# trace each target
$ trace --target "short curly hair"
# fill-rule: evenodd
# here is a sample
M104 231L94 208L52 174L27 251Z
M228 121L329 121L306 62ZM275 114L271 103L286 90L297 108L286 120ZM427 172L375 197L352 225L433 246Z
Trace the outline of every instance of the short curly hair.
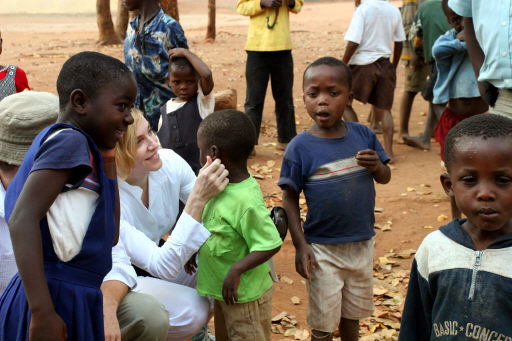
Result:
M348 86L349 90L352 90L352 74L350 68L342 61L334 57L326 56L327 57L322 57L316 60L309 65L308 65L303 74L303 86L305 78L307 73L311 68L316 67L321 65L325 65L338 68L342 71L344 75L344 79Z
M454 160L454 156L458 141L464 137L476 137L484 139L484 140L492 138L512 138L512 119L507 117L493 114L479 114L466 119L461 122L451 129L445 140L444 155L444 160L448 173Z
M254 147L256 139L256 130L250 118L242 112L231 109L227 109L215 112L205 118L201 123L199 127L199 131L205 142L208 146L216 145L222 153L223 157L227 157L231 161L235 162L244 161L248 158Z
M71 93L77 89L81 89L90 98L95 97L98 91L104 86L114 81L120 80L126 77L133 77L132 73L126 65L118 59L96 52L88 51L84 51L70 57L63 65L57 79L57 90L59 97L59 105L62 111L69 102Z

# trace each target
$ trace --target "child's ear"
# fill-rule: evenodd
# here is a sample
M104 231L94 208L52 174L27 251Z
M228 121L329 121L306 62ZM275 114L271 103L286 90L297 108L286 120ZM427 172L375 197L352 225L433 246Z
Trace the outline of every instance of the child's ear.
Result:
M211 145L210 148L209 153L212 160L213 162L216 159L220 159L220 152L219 148L215 145Z
M81 115L83 115L87 113L87 107L89 100L88 96L87 96L83 90L79 89L74 89L76 90L73 90L70 96L70 101L71 107L73 111Z
M354 95L352 91L350 91L348 98L347 106L352 106L353 101L354 97Z
M446 194L450 197L454 197L453 188L453 184L451 180L450 175L446 173L442 173L444 174L441 174L440 179L442 186Z

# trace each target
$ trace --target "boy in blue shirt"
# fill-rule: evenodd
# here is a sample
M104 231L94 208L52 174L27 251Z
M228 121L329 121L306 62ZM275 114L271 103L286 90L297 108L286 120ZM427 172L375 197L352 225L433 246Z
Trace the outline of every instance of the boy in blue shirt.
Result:
M448 196L456 201L457 205L467 218L454 220L426 237L418 249L413 262L401 325L399 340L407 341L440 340L512 340L512 274L511 270L512 254L512 123L509 118L491 114L473 116L461 122L450 131L445 142L444 159L448 173L441 176L441 182Z
M312 330L312 340L332 340L333 333L339 326L342 340L347 341L358 340L359 320L373 313L373 238L375 190L373 181L386 184L390 179L390 170L386 163L390 160L373 132L364 125L354 122L344 122L341 118L346 107L354 99L351 90L351 73L346 64L333 57L323 57L309 65L303 76L304 103L309 114L315 123L306 131L295 137L285 151L278 185L283 189L283 203L288 215L289 227L296 250L296 271L307 280L309 299L307 314L308 325ZM308 208L308 214L302 230L299 213L299 193L304 191Z

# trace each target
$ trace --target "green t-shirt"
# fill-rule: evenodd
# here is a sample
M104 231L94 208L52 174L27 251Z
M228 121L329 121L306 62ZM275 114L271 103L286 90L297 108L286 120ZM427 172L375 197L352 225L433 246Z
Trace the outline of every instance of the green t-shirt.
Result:
M428 63L433 61L432 52L432 47L439 36L443 35L444 33L452 28L447 19L442 9L442 0L429 0L419 6L416 19L416 24L422 30L423 50L424 60Z
M204 226L210 231L211 235L199 250L197 291L200 295L222 300L222 290L224 279L232 265L254 251L265 251L274 249L282 244L279 234L269 215L269 212L265 205L260 187L252 176L242 182L228 184L224 191L209 201L205 207L202 218ZM238 302L243 303L258 300L272 285L268 263L264 263L242 274L238 290Z

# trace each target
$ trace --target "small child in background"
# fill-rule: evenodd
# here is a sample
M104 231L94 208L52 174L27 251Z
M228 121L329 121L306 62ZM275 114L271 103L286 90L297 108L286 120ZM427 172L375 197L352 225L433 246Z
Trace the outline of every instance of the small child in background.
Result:
M351 72L346 64L334 57L322 57L306 67L303 78L304 103L309 114L315 123L306 131L296 136L287 147L283 160L280 178L277 184L283 189L283 204L288 216L289 228L296 250L296 271L306 279L309 300L307 310L307 322L312 331L312 341L332 340L334 333L339 327L342 341L354 341L358 339L359 319L370 316L373 311L373 283L374 217L375 195L374 181L385 184L391 179L390 169L386 164L389 160L375 134L367 127L359 123L342 121L342 116L347 105L351 103L353 97L351 89ZM299 194L304 191L308 209L307 217L302 230L299 212Z
M4 202L6 191L19 168L27 151L35 137L44 128L56 122L59 111L58 97L50 93L29 91L8 96L5 100L0 101L0 221L0 296L11 279L18 271L16 266L15 259L8 227L4 213Z
M428 111L423 133L418 136L401 135L404 143L412 147L425 150L430 149L431 141L432 136L439 119L445 107L446 103L438 104L433 104L433 88L435 84L437 76L435 61L432 54L433 45L437 39L452 28L443 12L441 0L429 0L422 3L418 8L416 16L409 33L409 40L412 41L413 63L417 65L425 64L428 69L428 78L422 91L422 97L429 102Z
M203 119L214 111L215 103L213 92L214 84L211 71L201 59L187 49L176 48L169 51L169 84L177 97L171 99L160 108L161 115L159 125L158 136L162 147L172 149L186 161L197 175L201 167L199 160L199 149L197 143L197 133L199 125Z
M462 17L453 12L448 6L448 0L442 0L442 8L450 24L453 28L437 39L433 46L432 51L437 70L437 78L434 87L432 104L439 104L448 103L435 129L434 134L436 141L440 143L442 160L443 160L444 146L445 139L449 131L457 124L468 117L488 111L488 105L480 96L477 82L468 53L464 39L464 31L462 25ZM460 211L452 197L451 204L452 218L460 218Z
M427 236L420 245L414 259L402 318L399 341L422 340L510 340L512 336L512 308L510 303L512 299L512 274L510 265L512 261L512 120L506 117L490 114L472 116L453 128L445 140L444 159L448 173L442 175L441 182L446 193L455 200L458 206L467 219L456 219Z
M400 59L403 42L406 38L403 28L400 11L387 1L369 1L359 5L356 9L349 27L345 35L347 43L343 59L344 63L349 65L353 76L353 89L354 97L363 103L370 103L377 120L382 126L384 141L384 146L387 154L392 160L394 156L392 147L393 139L393 120L391 112L396 81L396 69ZM352 112L355 119L350 119L357 122L357 117L349 103L346 114Z
M125 7L131 11L140 11L140 14L131 20L128 26L124 43L124 51L125 63L132 71L138 87L138 92L135 106L143 111L153 131L157 131L160 114L160 107L175 96L167 81L169 65L168 51L176 47L188 48L188 43L181 25L175 19L164 13L159 4L159 0L123 0Z
M215 329L222 332L231 341L242 341L247 340L270 341L271 336L271 315L273 287L268 260L279 251L282 241L265 205L260 187L247 170L247 160L256 142L256 131L249 117L243 113L235 110L224 110L213 113L202 121L197 134L201 163L205 164L207 155L214 159L220 158L229 172L229 183L224 191L208 202L204 209L203 218L204 226L211 232L211 236L199 250L199 259L197 292L202 296L215 298Z
M104 336L101 285L103 278L112 267L112 245L117 242L119 222L119 198L117 190L114 148L133 120L131 109L137 93L136 83L129 69L117 59L95 52L83 52L73 56L65 62L57 80L60 111L57 123L45 129L36 137L16 175L8 187L5 199L5 217L8 222L19 274L15 275L0 298L0 340L32 340L44 336L45 340L102 340Z
M0 65L0 101L4 98L15 93L21 92L26 90L30 90L25 72L20 68L16 66L12 65ZM3 39L0 30L0 56L2 52L3 43Z

